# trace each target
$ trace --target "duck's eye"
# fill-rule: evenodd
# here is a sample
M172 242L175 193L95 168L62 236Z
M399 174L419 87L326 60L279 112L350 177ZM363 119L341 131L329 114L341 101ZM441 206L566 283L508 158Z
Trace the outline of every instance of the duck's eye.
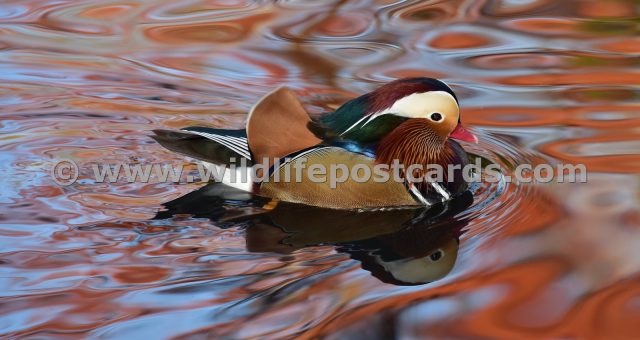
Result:
M433 253L429 256L432 261L437 261L442 258L443 254L442 250L439 250Z
M431 120L437 122L442 120L443 118L442 114L436 112L431 114L430 117Z

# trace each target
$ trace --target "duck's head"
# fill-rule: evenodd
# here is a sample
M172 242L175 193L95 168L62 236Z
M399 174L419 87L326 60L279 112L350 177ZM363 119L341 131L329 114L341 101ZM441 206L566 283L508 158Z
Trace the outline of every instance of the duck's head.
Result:
M460 164L461 160L454 149L459 149L451 139L474 143L477 143L477 138L462 126L458 101L455 94L444 82L431 78L410 78L392 81L374 91L348 102L327 118L323 122L344 139L374 145L376 162L391 165L397 161L406 166L414 164L438 164L445 167L449 164ZM423 182L418 188L429 186ZM419 170L415 175L421 175Z
M431 78L421 77L400 79L386 84L374 91L346 103L334 113L326 117L323 122L346 139L362 142L379 142L396 129L400 132L420 129L424 137L428 137L429 143L440 144L451 138L467 142L477 143L477 138L462 126L460 118L460 111L456 95L444 82Z

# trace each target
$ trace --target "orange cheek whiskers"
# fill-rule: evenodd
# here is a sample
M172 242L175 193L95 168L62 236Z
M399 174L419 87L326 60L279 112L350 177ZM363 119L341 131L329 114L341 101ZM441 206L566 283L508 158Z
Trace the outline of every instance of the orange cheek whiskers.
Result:
M429 172L429 164L437 164L441 166L443 170L447 170L447 166L454 158L453 151L448 148L444 140L424 121L416 119L414 120L409 120L398 127L381 140L376 151L376 162L380 164L392 165L396 159L405 169L412 164L422 165L422 170L417 170L413 177L423 176ZM429 190L428 182L416 183L416 185L420 190ZM447 179L447 171L444 171L443 175L445 182Z

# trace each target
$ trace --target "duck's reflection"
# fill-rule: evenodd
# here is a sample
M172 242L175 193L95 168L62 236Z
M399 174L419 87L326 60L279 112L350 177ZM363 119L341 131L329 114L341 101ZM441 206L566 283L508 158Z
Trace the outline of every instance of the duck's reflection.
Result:
M454 216L472 204L473 198L468 192L447 203L421 209L411 208L370 211L352 211L327 209L283 202L275 204L267 199L253 196L219 184L210 184L198 190L164 204L166 210L159 212L154 219L163 219L180 214L189 214L195 217L208 218L220 225L242 222L246 224L246 242L248 250L256 252L272 252L287 254L304 247L319 245L334 245L338 251L348 253L350 257L361 262L361 266L383 282L401 285L414 285L427 283L440 279L449 273L456 261L460 236L467 221Z

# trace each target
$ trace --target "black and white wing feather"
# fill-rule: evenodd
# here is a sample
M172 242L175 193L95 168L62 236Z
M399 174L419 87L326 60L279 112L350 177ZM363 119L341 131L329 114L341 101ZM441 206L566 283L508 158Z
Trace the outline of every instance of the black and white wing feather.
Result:
M187 131L191 133L208 139L217 142L233 151L239 155L250 160L251 156L249 149L245 130L231 130L217 129L202 127L189 127L181 130L183 131Z
M251 153L249 149L245 130L232 130L218 129L203 127L188 127L178 131L164 130L153 130L154 134L153 138L162 145L169 150L211 163L220 165L239 164L242 158L247 159L247 165L251 165Z

